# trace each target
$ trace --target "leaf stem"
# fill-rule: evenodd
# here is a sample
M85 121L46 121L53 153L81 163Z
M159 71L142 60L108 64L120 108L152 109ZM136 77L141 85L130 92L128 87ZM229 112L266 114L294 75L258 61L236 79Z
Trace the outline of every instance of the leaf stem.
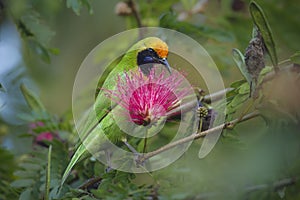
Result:
M136 6L136 2L135 4L134 0L130 0L128 1L128 5L132 10L132 12L136 20L138 28L139 28L143 27L141 19L140 14L137 9Z
M286 63L291 62L291 59L286 59L284 60L279 62L278 65L281 65Z
M144 141L143 153L147 152L146 151L147 145L147 139L148 131L146 130Z
M51 172L51 159L52 149L52 145L50 145L49 148L48 155L48 159L47 170L46 177L45 192L45 200L49 200L50 185L51 181L50 183L51 179L50 180Z
M200 117L199 126L198 131L201 132L203 124L203 117Z

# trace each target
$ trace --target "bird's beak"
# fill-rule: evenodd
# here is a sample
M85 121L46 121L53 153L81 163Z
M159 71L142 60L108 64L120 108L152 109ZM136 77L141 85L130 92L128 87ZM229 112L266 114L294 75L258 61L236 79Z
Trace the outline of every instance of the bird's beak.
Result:
M163 59L159 59L159 62L166 67L170 74L171 74L171 68L166 58L161 58Z

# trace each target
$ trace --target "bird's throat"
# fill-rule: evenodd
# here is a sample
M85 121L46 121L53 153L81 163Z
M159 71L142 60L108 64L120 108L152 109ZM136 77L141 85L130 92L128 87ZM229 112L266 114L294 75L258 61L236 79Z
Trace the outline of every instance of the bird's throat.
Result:
M150 72L154 66L154 63L149 63L141 65L139 67L144 75L147 76L151 75L150 74Z

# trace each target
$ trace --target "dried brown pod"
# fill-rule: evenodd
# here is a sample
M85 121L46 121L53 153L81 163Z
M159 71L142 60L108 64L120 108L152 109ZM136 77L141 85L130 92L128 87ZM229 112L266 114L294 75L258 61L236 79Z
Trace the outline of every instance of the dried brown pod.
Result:
M266 51L263 39L259 31L259 30L256 29L254 36L246 49L245 54L245 60L246 68L251 77L252 81L251 86L251 94L255 93L255 89L258 79L259 75L261 71L265 66L264 56Z
M122 2L118 2L115 7L115 13L120 16L127 16L132 14L132 10L130 6L129 7L128 3L121 1Z

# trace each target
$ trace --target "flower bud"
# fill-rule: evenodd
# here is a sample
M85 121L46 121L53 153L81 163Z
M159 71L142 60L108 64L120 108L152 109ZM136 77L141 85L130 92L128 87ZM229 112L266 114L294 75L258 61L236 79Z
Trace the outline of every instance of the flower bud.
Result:
M132 10L126 2L118 2L115 7L115 13L120 16L127 16L132 14Z

